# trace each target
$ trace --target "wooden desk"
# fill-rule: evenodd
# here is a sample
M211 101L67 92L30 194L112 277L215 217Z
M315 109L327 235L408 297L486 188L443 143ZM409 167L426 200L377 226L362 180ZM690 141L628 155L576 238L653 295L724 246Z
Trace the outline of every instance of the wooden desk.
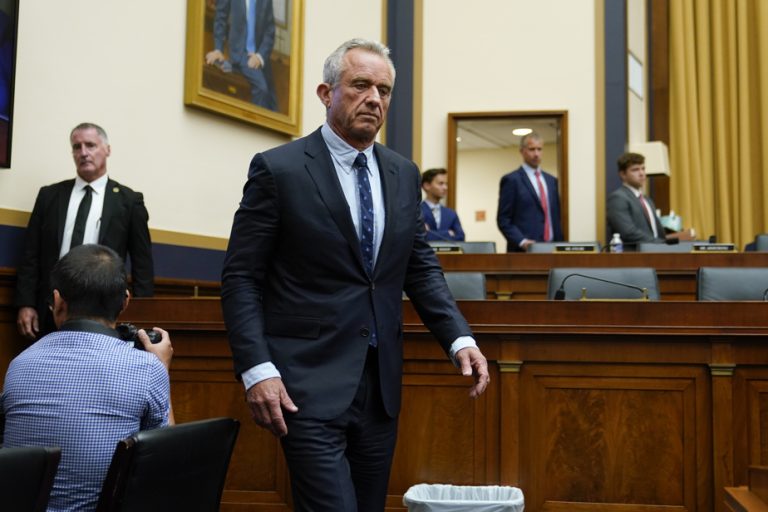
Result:
M426 331L409 303L404 303L405 361L403 412L390 486L389 508L402 511L401 496L414 483L497 484L521 486L526 496L526 511L573 511L724 510L724 487L746 484L749 464L768 464L768 307L767 303L468 301L459 303L491 364L491 386L478 401L467 398L469 380L458 375ZM175 347L172 380L174 406L178 422L220 415L238 417L243 424L227 482L224 510L285 510L289 501L287 473L276 440L251 422L243 402L243 389L234 379L217 299L136 299L125 317L141 326L162 325L171 331Z
M409 302L404 303L404 341L403 415L390 485L390 509L403 511L401 496L412 485L419 482L516 485L526 493L526 511L726 511L724 488L747 485L749 465L768 465L768 307L767 303L468 301L459 303L491 365L491 386L478 401L467 398L468 379L459 376L416 316ZM176 351L171 374L175 415L179 422L217 416L239 417L242 426L226 485L223 510L288 511L289 497L287 473L277 441L252 423L244 403L242 385L235 381L218 298L158 298L133 300L124 317L142 327L160 326L170 330ZM16 334L14 309L10 305L14 275L0 272L0 372L28 344ZM478 255L479 259L440 256L447 268L461 263L468 270L514 264L523 271L581 255ZM766 264L764 255L694 255L710 264ZM602 258L639 266L638 255L590 255L603 267ZM675 270L673 257L666 265L673 271L686 271L682 259ZM587 266L584 261L569 260L575 266ZM700 262L689 260L691 270Z
M696 300L696 271L701 266L753 267L768 267L768 253L717 253L709 254L687 253L634 253L612 254L559 253L545 254L509 253L505 254L438 254L444 271L477 271L486 273L487 299L536 300L546 299L548 269L556 267L651 267L657 270L662 300Z

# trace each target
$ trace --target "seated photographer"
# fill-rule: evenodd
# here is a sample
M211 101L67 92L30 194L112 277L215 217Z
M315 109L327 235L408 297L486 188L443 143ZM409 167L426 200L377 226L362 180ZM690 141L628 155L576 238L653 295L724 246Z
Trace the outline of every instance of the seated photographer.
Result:
M118 441L140 431L173 424L170 400L169 368L173 351L168 333L161 329L153 328L161 339L153 344L143 330L138 331L136 346L145 350L138 350L118 336L116 329L117 316L127 307L130 298L123 261L112 249L97 245L83 245L73 249L56 263L51 274L52 312L58 330L43 337L15 358L9 366L0 403L5 416L4 446L60 446L62 454L48 508L55 511L94 510L102 485Z

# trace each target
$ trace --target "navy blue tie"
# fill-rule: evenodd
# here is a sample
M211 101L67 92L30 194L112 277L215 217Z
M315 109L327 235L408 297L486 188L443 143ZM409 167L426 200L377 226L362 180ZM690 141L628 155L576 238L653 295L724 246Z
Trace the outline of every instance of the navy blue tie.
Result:
M362 255L366 270L369 276L373 276L374 248L374 213L371 187L368 175L369 170L367 164L367 158L363 153L359 153L354 162L353 167L357 172L359 197L360 203L360 242Z
M371 187L368 175L369 170L367 164L367 158L363 153L359 153L354 161L353 166L357 173L360 208L360 239L361 251L365 267L369 277L373 277L374 257L374 213ZM368 344L373 347L377 347L378 342L374 318L374 325L371 331L371 337Z

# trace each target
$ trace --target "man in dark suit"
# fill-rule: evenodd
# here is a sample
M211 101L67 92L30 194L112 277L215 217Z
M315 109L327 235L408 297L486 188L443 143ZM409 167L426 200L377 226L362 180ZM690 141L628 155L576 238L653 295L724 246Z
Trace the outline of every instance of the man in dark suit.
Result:
M429 169L422 174L422 187L426 196L422 204L422 212L425 222L426 236L428 241L465 241L465 236L458 217L455 211L441 204L441 200L447 195L447 170L442 168Z
M419 173L416 165L374 141L388 111L395 75L388 49L379 43L357 39L344 43L327 60L317 93L327 112L325 125L308 136L253 157L242 200L235 217L222 276L222 304L236 371L245 384L247 401L255 422L280 437L290 472L295 511L377 512L384 509L401 399L402 353L402 292L406 291L424 322L466 377L474 374L473 398L483 392L489 380L487 363L450 294L434 252L426 242L420 207Z
M623 185L612 192L607 199L607 209L608 225L610 233L619 233L624 244L632 245L641 242L665 242L664 229L656 213L656 208L651 198L645 196L643 192L646 180L645 159L643 155L635 153L625 153L618 158L618 173Z
M542 137L534 131L520 138L520 151L524 161L520 168L503 176L501 180L497 216L497 225L507 240L507 252L526 251L529 245L538 241L563 241L563 236L560 218L560 206L557 179L540 168L543 146Z
M693 229L687 229L676 232L666 233L657 214L655 205L651 198L645 196L643 192L646 180L645 157L641 154L629 152L620 156L617 162L619 176L623 185L611 193L607 199L607 207L608 227L611 233L619 233L625 245L634 245L641 242L676 243L675 240L690 241L695 239L695 233Z
M225 71L235 70L245 76L251 87L251 101L256 105L275 111L277 106L272 78L270 58L274 44L276 30L275 26L272 0L217 0L213 31L214 37L214 49L206 54L206 64L216 65ZM228 45L228 61L224 54L225 41Z
M92 243L104 245L116 251L124 261L130 254L133 291L134 296L152 296L154 274L147 212L141 194L108 178L106 161L111 151L105 131L97 125L83 122L71 131L70 140L78 177L41 188L37 197L26 232L24 256L17 272L15 304L18 308L17 325L20 333L29 339L34 339L55 329L49 309L50 301L49 274L55 263L75 245Z

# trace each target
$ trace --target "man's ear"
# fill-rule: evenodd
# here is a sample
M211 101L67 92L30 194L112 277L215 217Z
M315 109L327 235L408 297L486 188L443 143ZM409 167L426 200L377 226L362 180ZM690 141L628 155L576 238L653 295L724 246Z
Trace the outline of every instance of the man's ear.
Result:
M318 97L323 104L326 108L326 109L330 108L331 104L331 94L332 90L330 85L326 83L322 83L317 86L316 93Z
M53 289L53 303L51 307L52 314L56 327L59 328L66 320L68 316L68 308L66 302L61 295L58 289Z
M130 292L127 288L125 291L125 296L123 300L122 307L120 313L121 314L126 310L130 301L131 296Z

